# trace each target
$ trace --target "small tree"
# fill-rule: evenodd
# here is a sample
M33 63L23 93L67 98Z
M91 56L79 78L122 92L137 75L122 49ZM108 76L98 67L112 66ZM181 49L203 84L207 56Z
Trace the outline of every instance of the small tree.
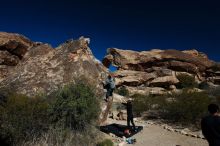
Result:
M147 95L149 96L146 95L136 94L131 97L134 99L133 104L134 105L133 108L135 114L140 115L141 115L141 113L146 111L154 109L155 110L162 109L164 106L166 102L166 98L163 97L165 96L159 96Z
M185 74L180 74L178 75L177 76L178 81L179 79L179 83L177 87L182 88L194 88L198 86L198 85L195 80L195 77Z
M82 83L76 82L78 83L67 85L54 94L55 98L55 102L53 103L52 104L50 109L51 121L55 124L56 128L57 126L63 129L68 128L76 130L80 130L79 131L84 129L89 125L93 124L98 119L100 108L98 99L95 95L94 92L89 85Z
M122 96L128 96L129 95L129 91L126 89L127 88L123 86L121 87L120 88L116 90L116 94L117 93Z
M164 108L164 114L163 112L164 118L165 118L170 120L174 122L178 122L180 123L189 125L192 124L196 125L196 124L207 112L207 107L212 101L210 97L206 93L202 92L190 92L187 90L182 90L184 91L180 94L172 94L168 101L167 102L166 106Z

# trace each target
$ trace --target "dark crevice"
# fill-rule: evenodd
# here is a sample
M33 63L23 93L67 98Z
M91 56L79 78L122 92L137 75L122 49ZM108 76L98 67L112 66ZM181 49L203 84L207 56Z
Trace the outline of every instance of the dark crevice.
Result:
M5 46L0 46L0 50L9 52L10 54L16 56L21 60L23 57L23 56L27 51L27 47L23 45L19 44L15 49L11 50L9 49ZM21 56L21 52L18 50L23 50L22 54Z
M142 71L147 71L150 69L148 68L157 67L163 67L174 70L175 71L183 71L191 73L197 73L195 72L199 71L192 68L186 68L187 64L189 66L193 66L197 67L195 65L189 62L187 62L182 60L174 59L176 60L172 59L164 59L160 60L155 60L144 63L132 64L127 64L127 68L123 68L125 69L129 68L129 70ZM182 68L181 66L172 66L171 62L172 63L181 63L183 64ZM199 69L199 67L197 68Z

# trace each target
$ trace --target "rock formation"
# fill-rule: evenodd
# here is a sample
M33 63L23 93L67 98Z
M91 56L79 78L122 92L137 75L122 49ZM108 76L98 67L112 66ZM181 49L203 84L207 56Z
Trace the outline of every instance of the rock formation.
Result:
M0 32L0 81L2 81L8 75L10 68L14 68L20 61L28 50L36 44L34 43L25 37L21 35L17 34L8 33L2 32Z
M1 78L0 87L15 91L16 92L28 95L35 95L40 93L44 93L49 94L58 88L75 80L82 76L87 77L93 85L99 86L103 78L102 74L105 74L107 70L93 55L90 49L89 50L87 39L81 38L78 40L70 40L54 49L50 45L41 43L43 44L34 45L35 43L28 41L21 36L9 34L10 37L5 37L9 40L5 41L4 39L0 45L7 53L5 54L10 54L9 60L17 59L16 62L14 60L13 65L9 64L3 64L6 69L10 67L10 71L7 72L7 76ZM16 48L16 46L19 53L16 54L9 51ZM15 46L9 42L17 42ZM7 36L5 32L3 36ZM18 37L18 40L13 40L15 39ZM5 57L2 58L6 60Z
M111 64L119 69L115 73L117 87L124 86L134 93L148 93L148 94L156 88L160 87L170 90L174 90L176 89L175 85L180 81L177 79L177 75L181 73L187 74L195 77L198 82L206 82L210 81L216 84L219 84L220 73L219 75L220 68L219 64L218 64L213 61L209 60L207 56L203 53L199 52L196 50L187 50L183 51L173 50L164 50L154 49L150 51L144 51L140 52L128 50L124 50L113 48L108 49L108 54L104 58L102 62L108 68ZM165 90L155 90L159 94Z
M28 95L32 97L36 95L43 94L49 94L61 87L65 85L80 79L81 78L86 78L90 83L96 87L100 96L104 96L104 91L101 84L105 77L108 70L103 66L101 62L96 59L88 46L89 42L88 38L81 37L77 40L69 40L62 44L56 48L52 48L50 45L46 44L33 42L23 36L17 34L7 33L0 33L0 58L1 62L0 67L0 86L1 92L15 92ZM108 113L109 108L103 109L103 110L101 115L105 115L105 113ZM106 117L105 116L100 116L100 121L104 122ZM103 101L102 106L107 105Z
M103 96L104 94L103 89L101 84L108 72L107 68L112 64L119 69L114 74L116 78L116 83L117 87L126 86L130 93L153 94L163 94L169 91L176 90L175 86L180 81L176 78L178 74L183 73L188 74L195 77L198 82L208 82L208 85L216 84L220 84L220 65L208 59L206 55L195 50L182 51L172 50L155 50L138 52L129 50L123 50L112 48L108 50L108 54L103 60L103 64L94 57L89 47L90 39L81 37L77 40L69 40L62 44L56 48L52 48L49 44L45 44L40 42L33 42L22 35L10 33L0 32L0 92L10 91L33 96L40 94L48 94L67 84L74 82L80 78L84 77L97 88L99 94ZM108 103L102 102L102 112L100 116L100 122L105 122L105 120L111 107L111 102Z

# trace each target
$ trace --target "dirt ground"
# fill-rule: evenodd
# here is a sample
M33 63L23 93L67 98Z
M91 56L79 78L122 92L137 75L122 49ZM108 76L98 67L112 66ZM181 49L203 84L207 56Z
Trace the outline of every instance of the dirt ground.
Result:
M134 138L138 141L134 144L126 144L122 146L208 146L208 143L203 139L196 138L183 135L180 134L175 132L171 132L166 130L162 127L158 125L152 125L148 124L136 123L137 126L142 126L144 127L142 131L133 136L132 138ZM126 125L126 121L122 121L110 120L109 123L114 123Z
M144 128L141 132L133 136L132 138L136 138L137 142L138 143L133 144L133 146L208 146L208 144L205 140L196 138L190 137L173 132L168 131L159 126L155 125L148 125L144 127ZM127 144L124 146L131 146L131 144Z

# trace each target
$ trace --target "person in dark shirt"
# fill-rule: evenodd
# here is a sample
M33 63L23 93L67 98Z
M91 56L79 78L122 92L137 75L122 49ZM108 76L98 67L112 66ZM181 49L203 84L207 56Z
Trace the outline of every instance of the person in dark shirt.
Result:
M133 127L134 132L136 130L135 125L133 120L133 116L132 105L131 100L128 100L127 103L121 103L126 106L127 112L127 125L129 129L131 129L130 125L130 121Z
M219 109L218 105L214 104L210 104L208 107L208 112L209 110L210 115L206 116L207 117L202 118L201 125L202 132L204 136L207 140L209 144L209 146L220 146L220 122Z

